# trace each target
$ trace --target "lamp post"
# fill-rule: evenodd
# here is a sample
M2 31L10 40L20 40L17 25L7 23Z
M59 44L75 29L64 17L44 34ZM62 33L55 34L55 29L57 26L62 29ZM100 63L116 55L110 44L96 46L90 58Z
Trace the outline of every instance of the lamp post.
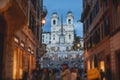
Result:
M82 44L78 43L75 45L77 46L77 50L79 50L81 46L81 45Z
M42 19L42 24L44 25L46 22L45 18Z
M81 46L79 42L77 45L77 47L80 47Z
M44 18L38 20L38 24L41 28L46 22L46 19Z

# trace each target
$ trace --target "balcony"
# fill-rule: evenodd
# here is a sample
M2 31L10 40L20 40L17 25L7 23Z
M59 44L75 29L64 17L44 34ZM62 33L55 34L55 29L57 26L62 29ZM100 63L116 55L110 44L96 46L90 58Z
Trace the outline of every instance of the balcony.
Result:
M87 4L86 7L85 7L83 12L81 16L81 22L84 22L85 19L89 13L90 9L91 8L89 4Z

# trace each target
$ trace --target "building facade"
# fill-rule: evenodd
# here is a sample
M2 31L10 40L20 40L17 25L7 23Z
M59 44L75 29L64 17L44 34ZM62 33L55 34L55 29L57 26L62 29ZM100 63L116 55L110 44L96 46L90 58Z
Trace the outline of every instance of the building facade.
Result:
M81 47L82 48L77 51L76 51L73 49L74 39L75 41L74 36L75 38L74 34L75 36L74 29L74 17L71 11L69 11L66 15L66 24L63 24L63 18L62 16L60 21L59 15L55 12L52 14L51 21L51 32L49 33L44 33L44 31L42 35L43 39L43 43L47 45L46 48L47 53L44 55L41 61L41 67L57 68L60 68L61 66L61 64L68 62L71 67L75 66L77 64L73 64L73 66L70 61L70 59L73 63L75 62L75 58L76 58L76 62L78 61L79 64L80 57L83 56L83 45L81 45ZM81 37L81 41L80 44L82 44L83 41Z
M0 38L0 43L1 49L0 47L1 52L0 53L0 61L1 59L0 66L0 79L3 80L15 80L22 79L22 78L24 71L27 71L29 75L36 66L36 54L37 56L40 52L40 42L39 38L40 34L38 20L40 20L41 10L42 6L40 5L42 4L40 0L1 0L0 3Z
M61 20L61 24L59 24L59 17L57 13L55 13L57 12L53 13L51 21L51 43L55 44L60 43L60 44L63 43L65 44L70 43L72 44L74 40L74 17L71 11L67 13L66 18L66 23L64 26L63 21L64 20Z
M50 44L51 42L51 33L49 32L42 32L42 44Z
M106 73L106 77L104 77L108 80L118 80L120 79L119 77L120 71L118 67L119 67L118 59L119 55L119 48L120 50L119 42L117 42L117 40L119 41L120 40L118 36L119 36L120 33L119 28L120 25L119 22L120 17L119 12L119 5L120 1L119 0L113 1L115 0L83 0L83 13L81 19L82 23L83 21L84 39L84 46L85 50L84 54L85 58L85 68L86 72L90 72L88 71L93 70L96 68L99 70L97 71L102 70ZM89 75L88 75L89 77L91 76Z

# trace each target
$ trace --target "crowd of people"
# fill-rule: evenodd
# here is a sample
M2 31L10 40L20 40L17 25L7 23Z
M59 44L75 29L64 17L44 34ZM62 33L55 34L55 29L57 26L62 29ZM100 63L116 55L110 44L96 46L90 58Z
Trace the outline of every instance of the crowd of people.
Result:
M78 69L74 67L70 69L69 69L67 64L63 64L62 67L62 68L59 72L59 76L61 77L57 78L57 75L55 69L51 69L45 68L41 69L38 67L34 69L30 75L27 75L27 72L24 72L23 76L23 80L80 80L80 78L78 74Z

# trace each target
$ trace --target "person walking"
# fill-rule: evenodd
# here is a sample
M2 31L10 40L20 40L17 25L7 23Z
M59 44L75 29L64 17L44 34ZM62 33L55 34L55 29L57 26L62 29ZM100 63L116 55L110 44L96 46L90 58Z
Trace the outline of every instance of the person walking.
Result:
M70 80L71 76L70 71L68 68L68 65L67 64L63 64L62 67L62 69L60 73L61 77L61 80Z
M106 80L112 80L112 73L110 67L110 65L108 65L106 71Z
M32 71L31 76L31 80L40 80L40 78L41 72L39 67L37 67Z
M71 69L71 80L77 80L77 72L75 67Z
M46 69L45 67L42 71L42 73L40 77L40 80L49 80L49 75L47 67Z
M49 80L56 80L56 75L54 69L51 69L49 72Z
M100 80L104 80L105 76L105 71L104 73L102 69L100 69Z
M22 80L27 80L28 78L28 73L26 68L24 68L23 71Z
M26 71L23 72L23 76L22 80L28 80L28 72Z

